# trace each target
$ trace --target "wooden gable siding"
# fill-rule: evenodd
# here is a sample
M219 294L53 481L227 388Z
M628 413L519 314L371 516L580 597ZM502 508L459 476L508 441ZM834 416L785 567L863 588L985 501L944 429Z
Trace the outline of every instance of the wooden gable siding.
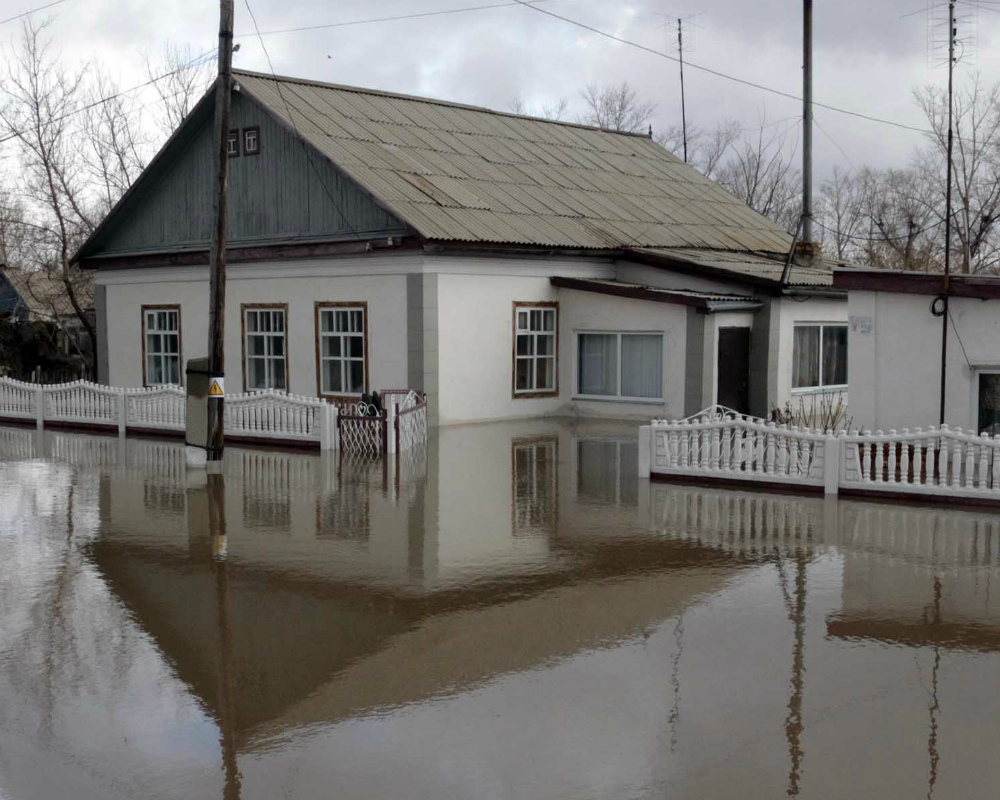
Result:
M244 156L235 157L230 160L229 179L230 214L229 244L308 241L376 236L401 235L407 227L378 206L363 192L314 151L306 147L249 98L234 93L231 128L259 127L260 154ZM210 244L212 208L212 115L201 123L184 150L159 178L138 195L125 215L87 256L206 247Z

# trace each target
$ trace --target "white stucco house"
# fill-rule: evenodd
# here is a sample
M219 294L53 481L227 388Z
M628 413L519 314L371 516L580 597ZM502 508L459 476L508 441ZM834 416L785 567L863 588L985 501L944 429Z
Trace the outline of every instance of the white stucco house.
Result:
M855 427L883 430L928 427L939 423L941 382L944 276L937 274L852 269L835 271L834 285L848 293L851 403L850 410ZM955 275L950 277L948 340L946 350L945 422L950 426L992 435L1000 433L1000 277Z
M797 394L847 390L847 301L832 282L832 263L788 264L791 236L646 138L433 100L239 71L235 75L230 142L226 371L229 391L275 388L342 401L376 389L411 387L427 392L432 422L443 424L557 414L644 418L684 416L717 402L762 415ZM96 273L100 379L113 385L136 386L183 380L184 362L207 352L213 101L209 92L73 260Z

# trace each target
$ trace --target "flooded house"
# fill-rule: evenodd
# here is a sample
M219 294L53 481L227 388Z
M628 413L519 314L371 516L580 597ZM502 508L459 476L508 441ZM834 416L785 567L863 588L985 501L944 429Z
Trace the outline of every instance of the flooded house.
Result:
M847 303L833 284L830 262L790 260L793 237L643 135L614 132L417 97L235 70L229 150L229 206L226 359L228 378L237 390L275 389L340 401L385 388L414 387L428 394L431 424L539 416L680 417L716 403L761 415L799 395L847 392ZM181 381L185 360L206 355L214 94L210 90L73 259L95 275L100 338L99 375L106 384L131 387Z
M947 308L944 303L945 285L942 274L853 269L837 271L833 285L848 293L851 406L855 426L881 430L927 428L939 422L941 410L942 357L945 364L945 423L977 434L1000 435L1000 280L997 276L960 274L950 276ZM948 313L947 342L942 354L945 307Z

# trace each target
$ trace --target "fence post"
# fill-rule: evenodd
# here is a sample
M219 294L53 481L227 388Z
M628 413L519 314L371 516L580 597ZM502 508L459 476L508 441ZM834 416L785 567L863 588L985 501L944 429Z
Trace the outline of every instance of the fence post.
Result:
M339 450L341 445L340 436L340 427L339 420L340 410L337 405L331 403L331 408L329 412L330 416L330 424L332 433L331 444L333 450Z
M830 432L825 438L824 445L824 491L827 496L834 496L838 495L841 472L840 466L843 456L842 450L845 445L843 441Z
M387 429L386 433L387 439L387 452L393 454L397 452L399 448L398 408L394 398L388 403L386 421Z
M332 439L330 405L324 400L321 406L320 421L320 450L326 450L332 449Z
M44 425L44 389L42 385L37 385L35 389L36 423L39 430L43 429Z
M648 425L644 425L639 427L638 456L638 478L649 478L651 473L652 439L652 426Z
M119 436L123 437L126 435L127 421L127 404L126 389L122 388L116 394L118 429Z

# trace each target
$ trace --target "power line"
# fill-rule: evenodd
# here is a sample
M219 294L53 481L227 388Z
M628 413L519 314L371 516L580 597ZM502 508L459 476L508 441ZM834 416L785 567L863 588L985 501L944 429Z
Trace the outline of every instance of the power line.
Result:
M25 17L29 16L40 11L53 7L62 3L67 2L67 0L54 0L54 1L28 11L23 12L2 20L0 20L0 25Z
M514 0L519 4L525 7L591 32L603 37L662 58L677 62L677 58L657 50L617 36L584 23L539 7L524 0ZM731 75L687 60L685 64L689 69L693 69L795 101L803 103L803 98L791 93ZM930 130L822 103L813 101L814 106L838 113L926 135L934 132Z
M215 48L203 52L193 59L175 69L157 76L137 85L75 109L51 120L50 123L58 122L88 110L104 104L151 85L194 66L209 55L215 55ZM18 131L13 131L5 137L0 138L0 144L18 138L29 130L23 129Z
M492 9L523 5L518 0L475 6L438 10L385 17L364 19L275 30L251 33L237 34L235 38L258 37L273 35L355 26L368 24L425 18ZM530 2L542 2L545 0L530 0Z
M330 191L314 162L310 151L296 124L294 116L282 90L281 82L275 73L271 59L264 42L248 0L244 0L248 12L257 34L260 43L267 61L270 72L275 81L277 92L283 104L297 139L301 144L305 158L313 170L320 185L355 239L360 241L362 237L353 226Z
M858 236L834 229L815 219L815 223L829 233L854 241L876 244L889 242L904 241L939 228L944 223L944 219L924 228L913 231L904 236L885 236L876 238L872 237Z

